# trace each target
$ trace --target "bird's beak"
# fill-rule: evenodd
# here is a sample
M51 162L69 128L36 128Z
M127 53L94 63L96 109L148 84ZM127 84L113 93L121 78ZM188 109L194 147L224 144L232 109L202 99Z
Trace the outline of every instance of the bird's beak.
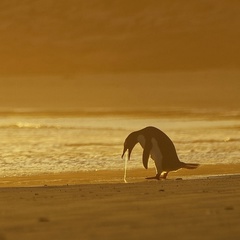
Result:
M126 151L128 150L128 160L130 160L130 156L132 151L132 149L124 148L123 152L122 157L123 158Z
M123 160L124 155L127 150L127 149L128 148L124 147L122 156L121 157Z

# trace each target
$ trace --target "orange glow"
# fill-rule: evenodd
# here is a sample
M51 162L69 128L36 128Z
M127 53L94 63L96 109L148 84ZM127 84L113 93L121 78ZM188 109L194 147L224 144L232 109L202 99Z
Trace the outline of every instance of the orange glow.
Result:
M239 43L240 34L238 25L240 21L240 5L236 0L230 4L226 1L195 2L191 1L143 1L114 1L106 0L101 2L94 0L90 2L71 0L65 3L57 1L11 1L3 0L0 4L0 27L1 31L0 46L1 57L0 62L0 108L78 109L89 108L130 108L141 109L178 107L231 108L239 108L239 101L240 52Z

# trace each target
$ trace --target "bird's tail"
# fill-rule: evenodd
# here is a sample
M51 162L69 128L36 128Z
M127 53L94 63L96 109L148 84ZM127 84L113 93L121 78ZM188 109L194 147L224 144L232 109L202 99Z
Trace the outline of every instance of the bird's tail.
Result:
M182 168L191 169L195 169L201 164L189 163L183 163L182 161Z

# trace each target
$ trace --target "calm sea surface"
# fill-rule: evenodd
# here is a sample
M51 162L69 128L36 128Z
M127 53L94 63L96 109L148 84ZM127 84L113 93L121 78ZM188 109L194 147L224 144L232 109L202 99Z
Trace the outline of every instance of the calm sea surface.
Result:
M240 120L235 118L229 118L218 120L204 118L158 117L134 117L118 116L112 117L108 116L78 117L80 116L68 117L19 116L0 116L0 176L8 176L27 175L43 173L53 173L71 171L81 171L111 169L123 169L124 162L121 158L123 143L127 135L131 132L151 125L159 128L167 134L173 141L177 150L179 157L182 161L195 163L206 164L240 163ZM142 152L141 146L137 145L133 151L132 158L128 165L129 168L142 168L141 158ZM154 166L151 160L150 167Z

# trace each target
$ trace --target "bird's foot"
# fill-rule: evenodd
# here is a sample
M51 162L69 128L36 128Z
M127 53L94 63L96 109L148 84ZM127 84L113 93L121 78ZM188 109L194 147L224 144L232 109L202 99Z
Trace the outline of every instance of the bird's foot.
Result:
M148 180L151 179L155 179L160 180L160 174L156 174L157 175L153 177L149 177L145 178Z

